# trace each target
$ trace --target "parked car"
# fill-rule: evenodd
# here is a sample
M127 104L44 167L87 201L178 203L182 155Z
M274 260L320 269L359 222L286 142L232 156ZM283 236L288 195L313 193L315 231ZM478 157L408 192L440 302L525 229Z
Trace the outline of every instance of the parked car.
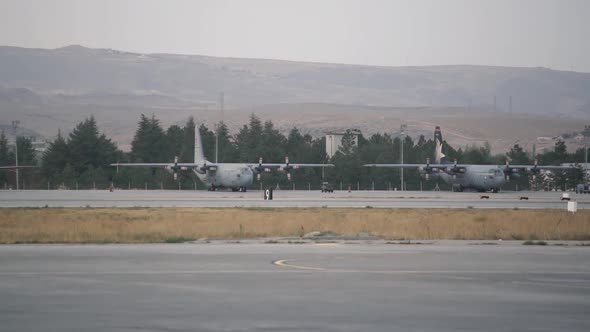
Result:
M334 190L332 185L328 182L322 182L321 187L321 192L328 192L332 193Z

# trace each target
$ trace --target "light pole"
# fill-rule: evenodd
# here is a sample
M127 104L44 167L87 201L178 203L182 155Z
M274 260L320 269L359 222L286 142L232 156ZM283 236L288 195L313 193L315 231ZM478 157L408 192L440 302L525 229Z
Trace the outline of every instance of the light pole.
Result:
M218 149L219 137L219 133L220 123L218 123L215 129L216 133L215 138L215 162L218 163ZM224 94L222 91L220 94L220 105L221 121L223 121L224 103Z
M585 126L585 128L583 132L584 147L585 157L584 172L584 176L587 176L588 168L588 149L587 145L588 137L590 137L590 126Z
M17 132L17 128L20 123L21 122L17 120L13 120L12 123L13 134L15 138L15 158L16 164L15 162L16 170L15 168L16 178L16 189L19 190L19 177L18 158L18 145Z
M587 170L588 157L587 140L590 135L590 126L585 126L585 128L583 132L584 145L585 155L585 169Z
M400 139L401 143L400 156L400 164L404 163L403 155L403 151L404 151L403 147L405 132L407 128L407 124L401 124L400 129ZM400 166L400 171L401 191L404 191L404 168Z

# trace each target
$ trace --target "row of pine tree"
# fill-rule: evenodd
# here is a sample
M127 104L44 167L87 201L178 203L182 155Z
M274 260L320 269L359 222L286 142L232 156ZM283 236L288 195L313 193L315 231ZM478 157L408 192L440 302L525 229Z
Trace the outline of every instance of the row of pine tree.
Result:
M260 156L266 162L283 162L287 154L292 163L333 163L336 167L323 170L307 168L296 171L290 183L282 172L264 173L260 184L255 182L254 187L277 187L284 189L318 189L322 181L329 181L337 188L388 190L401 187L399 170L389 169L374 169L361 166L367 163L398 163L403 140L404 163L425 163L427 158L432 158L434 141L421 136L415 141L409 136L403 138L382 134L375 134L367 138L360 134L357 147L350 132L345 135L340 150L329 160L325 153L325 137L315 138L293 127L286 137L269 121L262 122L254 113L250 119L234 136L230 134L225 123L221 122L211 129L202 124L198 127L208 161L215 161L215 132L219 132L217 158L218 162L257 162ZM142 114L129 152L120 151L114 142L99 131L96 121L92 116L78 124L66 138L60 132L41 157L36 158L31 140L19 136L17 140L19 165L30 165L40 158L40 168L21 170L20 187L42 189L86 189L90 188L107 189L112 181L117 188L154 189L204 189L204 186L192 172L181 172L178 182L164 169L112 167L110 163L123 162L172 162L177 155L180 162L193 162L195 120L190 117L184 126L172 125L165 130L155 116L148 117ZM450 160L456 159L465 164L504 164L508 159L513 164L533 164L533 156L517 144L505 154L492 155L488 144L455 149L445 142L445 153ZM532 188L557 189L572 188L583 179L583 173L579 170L572 172L561 172L539 176L532 181L532 177L526 176L510 182L504 189L527 189ZM574 153L568 153L564 142L558 141L553 150L537 154L535 158L543 165L584 162L584 149L579 149ZM438 184L433 181L425 181L416 170L406 170L404 179L407 190L431 189ZM14 165L15 157L4 134L0 132L0 165ZM0 186L14 187L14 172L2 171L0 175ZM447 185L438 182L440 189L450 189Z

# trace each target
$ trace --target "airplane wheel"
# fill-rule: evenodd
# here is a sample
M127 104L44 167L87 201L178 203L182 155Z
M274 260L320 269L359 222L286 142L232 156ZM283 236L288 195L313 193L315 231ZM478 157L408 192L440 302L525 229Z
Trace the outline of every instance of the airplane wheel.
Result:
M492 193L498 193L498 189L492 189Z

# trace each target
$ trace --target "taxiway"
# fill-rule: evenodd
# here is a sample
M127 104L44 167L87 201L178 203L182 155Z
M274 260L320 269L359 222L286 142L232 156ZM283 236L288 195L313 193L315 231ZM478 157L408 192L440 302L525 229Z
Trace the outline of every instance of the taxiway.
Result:
M209 243L142 245L16 245L0 246L0 331L138 331L396 331L590 331L590 250L586 247L524 246L519 242L505 242L493 245L473 242L445 242L421 245L346 243L310 244L269 244L253 241L230 243L220 241Z
M317 191L297 190L275 190L273 201L264 201L262 191L250 191L245 193L178 190L117 190L113 192L86 190L42 190L8 191L0 191L0 207L174 207L225 207L272 208L295 207L307 208L316 207L339 208L364 208L368 206L378 208L468 208L539 209L565 209L567 205L561 198L561 192L504 192L495 194L489 193L483 194L490 197L482 199L480 193L468 193L412 191L336 191L332 193L321 193ZM577 194L571 193L571 199L577 201L579 209L590 209L590 195Z

